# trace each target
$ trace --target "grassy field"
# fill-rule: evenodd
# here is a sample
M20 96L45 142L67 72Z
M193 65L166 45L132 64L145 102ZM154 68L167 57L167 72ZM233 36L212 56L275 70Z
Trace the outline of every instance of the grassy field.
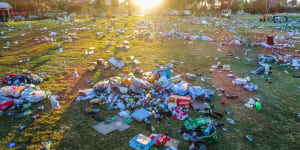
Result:
M177 64L173 70L175 74L188 73L198 74L211 78L204 81L198 79L189 83L217 91L213 85L219 78L212 78L209 69L219 61L223 64L230 64L234 72L241 77L250 76L252 82L258 85L258 90L251 94L260 98L262 103L262 110L258 111L254 109L250 110L243 106L248 100L241 97L236 100L227 100L228 104L224 105L220 104L222 97L215 95L210 105L215 106L216 111L224 113L226 109L230 109L232 116L228 116L237 122L233 125L226 122L227 115L216 122L225 123L226 132L221 127L217 129L219 142L208 145L208 149L299 149L300 131L299 126L300 120L298 116L300 105L299 79L290 76L300 72L283 66L273 65L273 75L270 76L272 83L265 82L265 77L250 75L250 70L255 70L258 63L258 56L264 49L257 47L235 46L216 46L225 36L242 35L247 36L249 41L254 40L254 35L283 34L292 28L285 28L282 32L278 30L273 30L268 26L275 26L279 24L257 22L258 15L250 17L242 17L230 20L219 20L220 26L197 24L190 24L180 17L138 17L98 20L81 19L76 22L58 24L54 21L40 21L16 23L7 23L15 30L9 33L7 28L0 27L0 31L4 31L4 35L0 36L0 44L3 47L8 39L11 43L10 50L5 49L0 52L0 79L11 73L22 73L22 70L30 70L36 73L46 72L52 77L39 85L43 90L49 90L60 97L61 111L52 111L50 101L46 100L34 105L34 109L44 104L45 110L41 111L33 109L34 113L40 113L40 118L33 121L31 118L17 119L13 116L1 116L0 121L0 149L4 149L9 142L17 142L17 149L36 149L43 148L40 142L53 141L55 149L131 149L128 145L130 139L140 133L147 135L152 133L146 129L146 124L135 121L130 124L130 128L122 132L115 131L106 136L102 135L91 127L97 123L84 109L89 105L89 101L75 102L78 90L91 87L87 80L93 80L93 83L118 75L125 69L133 72L135 65L129 63L123 69L106 70L102 67L97 67L95 71L90 72L86 69L99 58L107 59L113 56L119 57L128 62L131 55L141 62L139 66L145 71L150 71L156 68L157 64L164 62L169 63L173 60L185 62L183 65ZM146 30L146 28L139 27L136 23L143 20L153 22L155 26L162 25L160 29L150 29L151 33L166 32L173 28L201 35L206 35L217 40L217 42L195 41L191 45L188 40L176 39L156 38L152 41L134 39L129 41L130 50L115 48L123 43L125 37L135 35L134 30ZM180 140L179 149L188 149L190 144L182 139L182 134L176 132L182 127L182 122L169 117L160 122L158 122L152 118L152 122L158 133L164 133L168 132L170 137ZM59 36L52 38L63 47L63 53L56 53L56 43L38 43L33 41L34 36L41 38L50 34L46 31L40 31L42 27L46 27L51 31L59 33ZM117 114L117 110L105 110L99 107L101 111L95 115L109 118ZM75 33L80 39L71 43L61 37L66 34L65 29L70 33ZM188 113L193 117L201 117L201 113L190 109ZM21 124L27 124L27 128L21 132L16 130ZM94 54L85 56L90 47L95 47ZM126 30L121 39L118 38L117 30ZM253 135L254 141L250 142L244 137L248 134ZM259 27L264 25L267 29L252 29L253 24ZM80 75L76 80L73 75L76 69ZM19 60L30 58L30 62L20 63ZM300 47L299 43L289 51L293 51ZM225 55L234 50L234 56ZM20 41L18 45L11 44L16 40ZM108 41L112 41L112 46L107 45ZM96 35L97 32L103 32L103 35ZM235 27L234 31L229 31L231 27ZM234 59L237 55L241 59ZM246 61L248 57L253 61ZM82 30L85 26L88 30ZM25 36L19 36L25 32ZM30 23L32 28L28 29ZM8 35L6 39L1 38ZM285 70L290 73L286 75Z

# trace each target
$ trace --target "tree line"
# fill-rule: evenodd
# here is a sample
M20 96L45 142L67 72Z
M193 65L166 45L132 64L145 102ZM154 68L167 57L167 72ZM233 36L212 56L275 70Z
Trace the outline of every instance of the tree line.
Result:
M168 10L172 9L181 10L189 9L196 14L211 13L219 13L225 9L231 9L233 13L242 12L254 14L261 13L271 13L294 12L300 12L300 3L296 7L284 6L280 5L280 3L275 0L217 0L163 0L159 10ZM107 0L80 0L80 3L76 3L75 0L12 0L1 0L7 2L19 11L23 8L27 14L38 14L58 12L77 13L81 13L83 12L91 14L97 14L102 12L106 12L109 9L115 8L121 6L124 10L129 8L133 9L137 8L130 1L132 0L125 0L120 3L119 4L119 0L111 0L111 6L106 6L105 1ZM131 7L128 7L129 4L132 4ZM297 0L293 0L297 2Z

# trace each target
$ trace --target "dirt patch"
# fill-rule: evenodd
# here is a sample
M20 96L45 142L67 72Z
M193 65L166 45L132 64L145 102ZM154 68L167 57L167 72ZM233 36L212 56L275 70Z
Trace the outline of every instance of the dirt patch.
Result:
M239 75L236 73L232 71L232 72L225 71L219 72L219 70L216 70L211 73L211 77L214 84L218 89L223 89L225 91L223 92L222 93L222 98L226 100L227 102L231 103L246 103L249 99L250 98L255 96L256 95L255 92L250 92L245 89L241 86L232 84L232 81L236 78L239 78ZM236 77L234 78L231 78L227 77L227 74L232 74ZM237 98L229 98L224 95L227 94L231 96L237 96ZM221 91L223 90L219 90Z

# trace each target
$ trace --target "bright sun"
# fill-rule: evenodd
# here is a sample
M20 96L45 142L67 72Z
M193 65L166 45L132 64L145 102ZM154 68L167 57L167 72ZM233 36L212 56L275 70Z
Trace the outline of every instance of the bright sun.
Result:
M161 2L163 0L133 0L131 1L141 7L142 10L144 10L152 8L158 6Z

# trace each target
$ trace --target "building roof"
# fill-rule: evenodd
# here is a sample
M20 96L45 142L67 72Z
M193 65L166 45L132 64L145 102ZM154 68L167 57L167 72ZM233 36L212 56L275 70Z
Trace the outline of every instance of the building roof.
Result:
M9 4L5 2L0 2L0 8L10 8L13 7Z

